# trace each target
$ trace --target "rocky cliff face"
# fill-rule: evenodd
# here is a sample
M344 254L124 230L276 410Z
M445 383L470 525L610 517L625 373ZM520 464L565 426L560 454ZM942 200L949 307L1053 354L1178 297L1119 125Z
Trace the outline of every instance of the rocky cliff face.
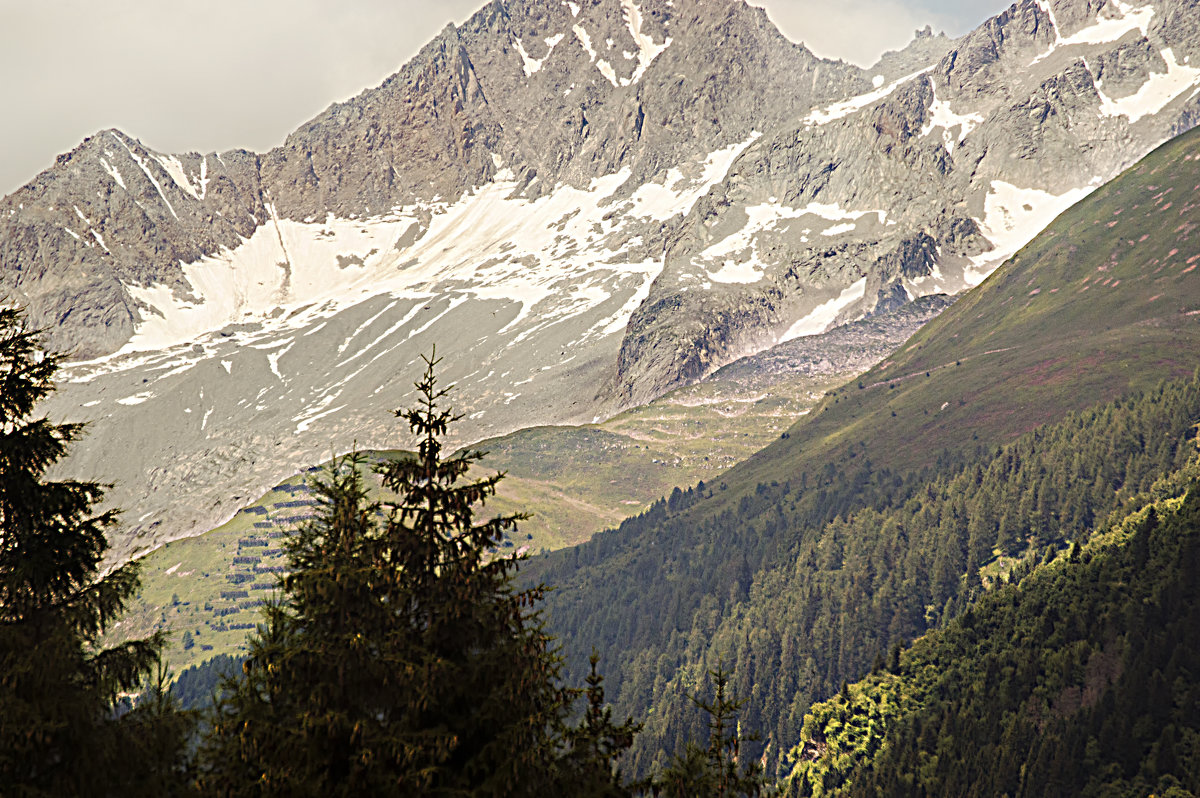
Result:
M1063 209L1163 141L1195 124L1200 64L1192 5L1174 2L1133 5L1095 0L1023 1L984 24L928 68L865 97L810 114L758 140L677 226L663 268L644 304L632 316L619 358L616 391L622 403L636 403L773 341L893 307L933 291L955 292L978 282Z
M493 0L461 27L449 26L385 84L326 110L269 153L161 154L114 130L95 135L0 205L0 294L26 305L53 345L79 358L55 404L64 415L94 420L91 439L74 461L87 475L118 483L117 502L135 509L127 549L206 528L237 509L238 498L336 448L397 445L385 411L404 403L420 354L437 343L469 411L464 437L496 434L533 423L587 422L711 373L742 355L903 306L918 297L959 291L978 282L1069 204L1198 118L1200 15L1185 0L1023 0L957 42L927 31L870 70L819 58L778 34L763 12L737 0Z

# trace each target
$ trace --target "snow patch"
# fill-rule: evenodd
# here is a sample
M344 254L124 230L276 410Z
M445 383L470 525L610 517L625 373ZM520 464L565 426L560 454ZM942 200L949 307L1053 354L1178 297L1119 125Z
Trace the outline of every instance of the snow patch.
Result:
M178 219L178 215L163 191L162 186L152 174L145 159L142 158L137 154L120 138L113 134L111 136L121 144L150 181L174 218Z
M968 286L977 285L999 265L1009 258L1046 228L1057 216L1093 191L1094 186L1073 189L1058 195L1036 189L1023 189L1003 181L993 180L985 200L985 216L983 220L976 219L984 235L993 245L994 250L969 258L974 267L965 270L964 277Z
M1062 37L1060 29L1052 8L1047 0L1036 0L1037 4L1048 16L1055 31L1055 41L1046 52L1036 57L1032 63L1039 63L1060 48L1078 45L1097 45L1117 42L1128 33L1137 30L1143 37L1148 34L1150 24L1155 14L1155 9L1149 5L1138 8L1121 0L1114 0L1114 4L1120 13L1115 17L1097 17L1093 24L1068 37Z
M690 211L696 201L727 176L730 168L740 154L763 134L754 130L746 140L710 154L703 165L703 173L696 182L687 183L682 172L676 168L669 169L662 183L652 182L644 184L629 197L634 206L630 213L639 217L665 221Z
M94 238L98 243L104 250L106 252L111 255L111 251L109 249L106 245L102 236L97 230L91 229L89 231Z
M561 34L545 39L544 41L548 48L547 53L540 59L535 59L530 56L525 49L520 39L514 39L515 46L522 59L523 67L526 77L529 77L541 70L543 65L553 52L554 48L563 40L565 34Z
M597 54L593 47L590 36L584 28L577 24L571 28L577 39L593 63L596 61Z
M336 392L327 395L315 405L309 408L303 413L293 418L297 423L294 434L301 434L308 431L313 424L322 418L343 409L344 405L333 407L329 407L341 393Z
M279 369L279 362L282 356L292 349L295 343L294 340L287 342L281 350L268 353L268 361L271 372L282 382L286 382Z
M124 190L127 190L126 185L119 171L104 158L100 158L100 163L105 172Z
M628 168L596 179L584 187L560 186L534 199L520 196L512 169L500 169L493 181L450 202L439 201L372 219L297 222L273 217L237 246L181 266L186 282L176 289L158 284L127 287L144 308L134 337L119 353L76 367L73 382L162 363L161 369L186 369L205 360L231 374L235 359L228 348L270 350L265 366L280 380L294 380L291 368L286 376L282 359L294 341L334 325L333 318L377 296L386 298L348 324L353 334L332 344L338 378L293 411L297 435L309 430L318 419L336 411L338 389L417 335L438 335L466 320L464 306L484 318L504 311L502 330L481 328L510 347L552 325L579 320L563 339L581 343L620 334L664 267L662 260L646 253L643 239L622 234L623 223L633 217L682 212L724 175L749 140L711 154L702 164L668 173L665 183L632 202L617 203L612 196L630 178ZM395 244L418 216L427 219L425 236L399 250ZM654 190L671 192L672 196L653 196ZM700 177L686 182L682 172Z
M638 288L616 313L600 322L584 336L586 338L598 331L600 336L606 336L622 333L626 328L633 313L648 299L654 280L661 271L664 265L662 261L649 261L636 265L631 265L631 271L635 271L640 268L642 275L642 280Z
M422 303L417 303L403 317L384 332L351 356L340 361L338 365L346 365L369 352L382 342L406 326L424 307ZM339 355L353 338L353 336L339 348ZM389 310L398 303L393 302L385 310ZM416 333L410 333L409 338Z
M596 67L605 78L615 87L619 86L620 82L612 66L605 60L601 59L596 62Z
M856 224L852 223L843 223L832 226L821 231L820 235L830 237L844 234L856 230Z
M1183 65L1178 62L1172 48L1163 48L1161 54L1167 65L1167 73L1152 73L1136 94L1115 101L1105 95L1097 84L1097 90L1101 99L1101 113L1107 117L1125 116L1132 125L1147 115L1157 114L1171 102L1188 90L1200 84L1200 69Z
M630 33L639 50L636 55L638 64L631 79L621 79L621 85L626 86L638 83L648 68L658 56L662 54L672 43L672 37L667 37L662 45L655 44L650 36L642 33L643 21L640 8L633 0L621 0L625 19Z
M172 155L156 155L156 159L179 188L196 200L203 200L206 194L207 182L207 161L206 157L202 160L200 176L195 182L187 174L182 164L178 158Z
M865 295L867 278L863 277L844 290L836 297L821 304L793 324L779 339L780 343L806 336L821 334L833 323L841 312L855 302L862 300Z
M938 100L934 83L931 78L930 85L934 98L930 107L930 118L921 131L920 136L924 137L930 133L936 128L942 128L944 144L948 152L952 153L956 143L960 144L978 125L983 123L984 117L977 113L958 114L953 111L948 101ZM957 127L959 132L958 136L954 138L953 131Z
M802 121L805 125L816 126L823 125L835 120L843 118L861 109L871 105L889 96L899 87L933 70L936 65L932 65L917 72L898 79L890 84L878 88L871 92L851 98L847 100L832 104L824 108L811 111Z
M700 259L717 259L749 248L758 233L774 228L780 221L801 218L811 215L827 221L838 222L855 222L865 216L873 214L877 215L880 224L888 224L887 212L879 210L847 211L836 204L812 202L800 209L771 203L749 206L744 209L748 219L746 225L739 231L712 244L699 255ZM854 224L841 224L826 229L822 235L835 235L854 229Z
M118 404L129 406L141 404L155 396L154 392L142 392L142 393L116 400Z
M719 270L707 272L708 278L714 282L729 284L747 284L759 282L762 278L764 273L755 253L749 260L739 263L727 259Z
M126 286L135 299L155 309L157 313L144 314L134 336L121 352L160 349L193 340L197 336L235 322L259 319L277 307L297 307L339 296L349 287L358 284L378 255L362 258L364 265L341 265L338 255L388 251L413 220L362 222L351 220L332 220L322 224L307 224L274 218L270 224L262 225L235 250L225 250L190 264L182 264L182 271L196 299L177 295L168 285Z

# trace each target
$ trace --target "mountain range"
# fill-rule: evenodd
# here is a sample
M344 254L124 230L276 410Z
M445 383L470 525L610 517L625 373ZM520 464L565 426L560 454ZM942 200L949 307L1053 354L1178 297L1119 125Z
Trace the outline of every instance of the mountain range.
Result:
M52 408L93 428L70 467L118 484L112 499L129 511L116 551L124 555L214 527L281 478L339 449L399 445L388 411L403 404L422 353L437 343L449 378L461 388L464 443L535 424L593 422L698 380L742 356L933 294L956 293L976 284L1065 208L1195 121L1200 86L1200 35L1187 2L1021 1L957 41L927 31L870 69L822 59L780 35L763 12L737 0L598 0L582 3L495 1L458 27L449 26L385 84L326 110L269 153L162 154L117 130L98 132L0 204L0 291L27 308L52 345L77 357Z
M643 723L624 763L637 776L662 771L673 752L704 734L703 684L716 671L739 698L739 723L762 734L740 750L792 794L1059 794L1119 787L1134 795L1199 785L1192 582L1197 512L1200 317L1200 129L1200 13L1187 0L1022 0L957 40L925 31L869 69L815 57L742 0L493 0L463 25L449 27L383 85L329 108L269 153L163 154L118 130L99 132L0 204L0 294L26 307L53 347L73 353L48 414L92 425L61 471L116 484L110 498L125 511L112 556L143 556L143 594L113 634L114 642L167 626L186 631L187 662L233 652L287 560L278 540L312 510L304 475L351 447L381 463L409 445L394 417L431 352L459 413L452 442L492 450L484 465L509 472L493 508L541 514L497 545L532 551L520 579L552 585L541 616L560 649L566 683L581 684L594 649L614 713Z

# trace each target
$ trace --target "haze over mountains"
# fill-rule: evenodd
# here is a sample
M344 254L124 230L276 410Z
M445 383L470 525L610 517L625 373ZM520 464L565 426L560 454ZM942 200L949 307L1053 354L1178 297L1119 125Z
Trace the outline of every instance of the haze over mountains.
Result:
M1064 209L1168 138L1195 125L1200 84L1200 24L1183 0L1137 4L1090 0L1019 3L956 42L927 34L870 70L820 59L780 36L762 11L732 0L529 2L490 3L461 27L449 27L384 85L327 110L270 153L161 154L119 130L97 133L0 205L0 291L27 306L54 346L79 356L50 412L95 421L71 467L118 485L112 498L129 510L121 553L210 528L283 476L351 445L386 447L399 443L389 410L404 404L422 352L437 344L468 420L461 433L469 440L538 423L589 422L701 378L739 357L936 293L954 293L976 284Z

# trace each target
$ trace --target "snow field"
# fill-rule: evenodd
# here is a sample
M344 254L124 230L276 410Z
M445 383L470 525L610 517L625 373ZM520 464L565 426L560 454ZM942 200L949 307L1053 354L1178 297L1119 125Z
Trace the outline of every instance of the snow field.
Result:
M1095 186L1077 188L1058 195L1036 189L1023 189L1003 181L993 180L985 200L985 214L982 220L977 219L984 236L993 244L994 250L970 258L971 265L963 275L969 287L978 285L997 267L1009 258L1049 225L1060 214L1093 191Z
M1152 72L1148 79L1134 95L1114 100L1105 95L1098 83L1096 87L1101 99L1101 113L1107 117L1125 116L1132 125L1147 116L1159 113L1171 102L1188 90L1193 88L1193 96L1200 88L1200 69L1179 64L1171 48L1164 48L1160 53L1168 66L1167 73Z
M866 277L862 277L842 291L838 296L823 303L795 322L779 339L779 343L805 336L816 335L824 332L844 309L864 298L866 290Z

